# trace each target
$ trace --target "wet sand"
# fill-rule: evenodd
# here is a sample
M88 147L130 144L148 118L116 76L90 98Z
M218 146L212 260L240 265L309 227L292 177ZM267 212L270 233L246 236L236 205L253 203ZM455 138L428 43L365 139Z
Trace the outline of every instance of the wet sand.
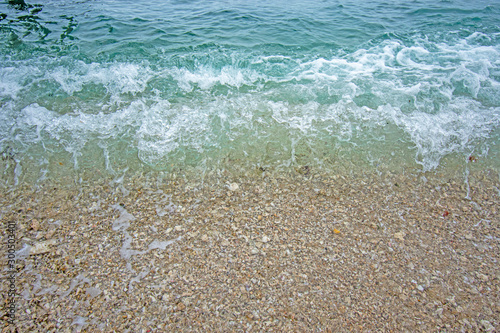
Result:
M432 173L333 175L314 174L312 170L303 169L277 176L263 174L250 177L220 177L198 181L137 177L118 184L105 181L68 188L47 184L34 189L20 186L13 190L2 190L0 197L3 245L7 236L7 222L15 222L17 243L16 310L15 325L9 325L3 315L3 331L36 332L64 332L275 331L394 331L493 331L500 327L500 213L500 186L498 173L489 170L471 172L465 184L463 174L455 177ZM7 283L1 283L2 313L6 313ZM8 265L4 254L1 267Z

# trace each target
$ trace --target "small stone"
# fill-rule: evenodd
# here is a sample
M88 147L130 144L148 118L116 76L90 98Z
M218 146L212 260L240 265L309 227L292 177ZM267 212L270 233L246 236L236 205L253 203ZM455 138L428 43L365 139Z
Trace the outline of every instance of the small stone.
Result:
M101 294L102 292L99 288L91 287L87 288L86 289L86 293L92 298L94 298Z
M473 294L479 294L479 293L478 289L474 286L472 286L469 290L470 293Z
M487 282L489 279L490 278L486 275L485 274L477 273L477 277L484 282Z
M230 244L228 240L224 239L221 243L222 246L229 246Z
M30 229L35 230L33 231L38 231L40 227L39 221L35 219L33 219L30 224Z
M48 239L52 238L55 232L55 231L56 230L53 229L49 230L45 235L45 237L48 241Z
M259 253L259 250L256 248L252 248L251 253L251 254L255 255Z
M262 241L264 243L266 243L270 241L270 238L266 236L263 236Z
M486 332L492 332L496 329L495 328L489 321L485 320L481 320L480 322L483 327L484 328Z
M178 225L174 227L174 230L177 231L182 231L183 230L182 226Z
M30 255L36 255L46 253L51 251L49 247L55 245L56 245L57 241L55 239L51 239L53 240L50 240L38 243L33 246L30 250Z
M231 183L229 186L229 190L233 191L237 191L239 189L239 185L236 183Z
M205 242L208 241L208 235L204 234L201 238L201 240Z
M398 232L394 234L394 237L402 241L404 240L405 234L404 232Z

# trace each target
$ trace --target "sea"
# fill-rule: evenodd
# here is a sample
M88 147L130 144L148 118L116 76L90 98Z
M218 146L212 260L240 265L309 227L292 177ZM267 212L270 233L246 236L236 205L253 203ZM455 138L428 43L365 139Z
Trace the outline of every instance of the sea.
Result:
M472 167L500 170L500 0L379 0L371 1L349 0L262 0L188 1L101 0L61 1L8 0L0 2L0 187L64 180L70 183L85 183L100 178L118 178L135 173L187 174L202 176L210 172L251 173L295 171L308 173L312 170L337 174L357 171L376 172L440 172L453 169L466 173Z

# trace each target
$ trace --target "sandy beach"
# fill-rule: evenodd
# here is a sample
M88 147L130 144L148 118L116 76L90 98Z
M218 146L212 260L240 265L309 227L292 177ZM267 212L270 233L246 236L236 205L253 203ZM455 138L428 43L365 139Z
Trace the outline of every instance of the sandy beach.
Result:
M230 332L500 332L500 1L217 1L54 1L0 0L0 332L95 333Z
M7 322L7 282L2 283L3 332L140 332L205 331L228 332L256 331L267 332L305 331L316 332L364 331L391 332L477 332L493 332L500 327L500 223L500 186L498 174L492 171L471 172L466 183L463 174L453 178L435 173L323 175L305 169L274 176L266 173L250 177L220 177L198 181L135 176L118 185L104 181L70 188L46 184L34 189L21 186L1 193L2 244L6 244L7 224L13 221L16 226L17 266L14 326ZM7 266L7 248L3 245L2 268Z

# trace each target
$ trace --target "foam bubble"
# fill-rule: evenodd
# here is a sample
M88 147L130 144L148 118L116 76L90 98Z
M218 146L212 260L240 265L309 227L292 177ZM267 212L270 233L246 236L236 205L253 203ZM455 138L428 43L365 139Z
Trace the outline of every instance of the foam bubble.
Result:
M397 63L407 68L412 68L426 71L430 71L435 69L435 65L425 63L428 62L426 58L432 55L430 52L424 48L420 46L414 46L410 47L406 47L399 51L396 56Z
M158 249L165 250L167 246L171 245L173 243L182 239L181 235L175 239L167 241L161 241L155 240L149 245L147 250L136 250L130 249L133 238L128 232L127 230L130 226L130 222L134 221L136 219L132 214L128 213L126 209L119 205L111 205L111 207L119 211L120 215L113 223L112 227L114 231L119 231L123 233L124 237L122 248L120 249L120 253L123 258L128 261L130 259L134 256L144 254L154 249ZM131 263L127 263L127 267L132 271L130 264Z
M25 74L27 74L28 68L3 67L0 70L0 97L6 97L15 98L23 88L21 82L19 82L20 74L19 72L24 70Z
M186 91L192 91L196 86L203 90L207 90L210 89L216 85L220 85L238 88L242 87L244 85L253 85L263 76L252 70L248 69L237 68L233 66L224 66L222 69L218 70L212 67L200 66L194 71L189 70L186 68L174 68L168 71L178 83L179 87Z
M379 107L378 111L382 114L389 117L410 137L411 141L416 147L416 162L422 165L424 171L431 170L437 167L441 159L448 154L459 152L465 152L472 151L477 144L488 138L490 134L500 123L500 108L496 108L493 113L487 112L476 112L481 109L480 103L466 99L459 99L448 107L435 114L431 114L423 112L416 112L406 115L396 108L387 105Z
M86 64L83 62L79 61L66 67L60 66L51 71L46 74L47 78L56 81L65 92L70 95L82 90L85 85L91 84L104 86L108 93L115 95L143 92L145 89L148 81L153 75L150 67L137 64L126 63L108 64L110 65L96 63Z
M82 328L88 325L87 320L89 318L80 316L75 316L71 325L71 326L75 325L79 327L80 328Z
M498 49L481 32L461 39L455 37L437 41L427 37L401 38L391 37L352 52L313 56L309 53L292 53L268 55L234 52L230 57L221 53L203 57L203 61L196 62L197 54L178 59L164 58L162 63L87 63L63 57L58 64L49 59L15 63L11 61L0 73L13 86L12 90L0 90L7 100L1 105L0 122L2 150L9 149L14 157L5 161L7 171L15 173L16 181L35 164L41 177L49 177L60 160L77 171L98 166L115 176L118 170L133 169L146 165L157 169L221 166L228 162L244 166L261 165L293 165L311 160L320 163L330 155L362 151L372 162L398 145L407 152L416 151L416 161L425 170L436 169L443 157L473 150L487 151L496 139L489 134L498 129L500 100ZM19 76L13 69L20 64Z

